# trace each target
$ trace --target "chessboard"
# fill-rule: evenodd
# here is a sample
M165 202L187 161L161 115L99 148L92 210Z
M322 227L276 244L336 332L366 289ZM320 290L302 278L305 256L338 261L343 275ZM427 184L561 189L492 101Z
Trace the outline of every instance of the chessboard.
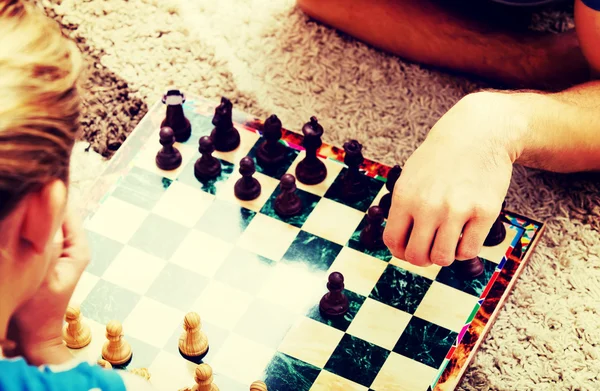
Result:
M92 362L105 358L108 334L117 345L114 368L145 370L150 383L160 390L191 389L197 381L210 382L225 391L267 388L271 391L343 390L347 391L454 390L492 324L544 230L542 222L503 209L495 225L500 235L482 249L477 260L480 271L467 275L456 267L417 267L393 256L381 241L392 185L402 170L364 158L361 145L353 139L338 147L321 142L324 128L314 116L298 131L288 130L275 114L263 120L236 110L227 98L214 102L172 90L152 107L116 154L84 204L85 226L93 256L73 296L73 307L66 318L91 332L83 347L71 349L76 356ZM180 349L191 337L195 342Z

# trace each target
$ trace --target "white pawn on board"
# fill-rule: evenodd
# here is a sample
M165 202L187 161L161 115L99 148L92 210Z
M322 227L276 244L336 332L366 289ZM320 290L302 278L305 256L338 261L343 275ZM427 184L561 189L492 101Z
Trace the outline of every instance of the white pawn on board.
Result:
M131 345L123 338L122 325L117 320L111 320L106 327L106 338L109 340L103 345L102 352L102 358L114 366L122 365L126 363L131 359L132 355Z
M262 381L256 381L252 383L250 387L250 391L268 391L266 384Z
M195 312L190 312L185 316L183 325L184 331L179 339L179 350L183 355L191 357L202 357L207 353L209 346L207 336L201 329L201 320L199 314Z
M81 314L79 306L72 305L67 308L65 316L65 321L67 322L63 327L62 336L66 346L72 349L79 349L88 345L91 341L91 331L88 325L84 324L81 319Z
M195 370L195 379L196 384L192 389L192 391L219 391L219 389L213 382L213 372L211 367L208 364L204 363L198 365Z

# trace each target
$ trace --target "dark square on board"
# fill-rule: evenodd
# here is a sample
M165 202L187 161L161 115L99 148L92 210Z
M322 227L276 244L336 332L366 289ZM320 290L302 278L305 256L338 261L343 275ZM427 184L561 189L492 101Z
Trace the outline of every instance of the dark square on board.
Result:
M265 142L265 138L260 137L251 149L248 154L255 162L256 171L265 175L269 176L278 180L287 172L289 168L296 158L299 152L292 148L286 147L285 157L282 162L273 167L262 167L259 163L256 157L257 150L261 144ZM283 144L282 140L279 142Z
M194 166L196 161L200 156L199 152L187 165L182 171L177 180L193 187L198 188L210 194L215 195L217 194L219 186L226 181L227 181L234 171L234 164L233 164L221 159L217 159L221 162L221 173L217 178L204 181L199 181L194 174Z
M282 262L298 262L303 263L311 269L323 271L327 271L333 263L341 250L342 246L304 231L300 231L282 258Z
M389 262L392 258L392 255L390 251L383 243L381 248L371 250L366 248L361 244L360 239L360 235L367 223L366 215L365 215L356 229L348 242L348 247L372 256L381 260L385 262ZM385 228L386 221L381 225Z
M128 245L164 260L169 260L181 243L189 231L189 229L173 221L151 213L147 217L130 240Z
M346 201L342 196L342 185L343 177L347 171L347 168L343 168L327 191L324 196L328 198L361 211L366 212L371 205L384 184L384 182L374 178L369 177L361 173L364 179L364 185L366 189L365 196L355 201Z
M88 240L89 246L91 253L90 263L86 269L90 273L99 277L103 275L106 270L119 253L123 249L124 245L118 242L92 231L86 231L86 235Z
M332 318L321 315L318 302L308 311L307 316L312 319L335 328L341 331L345 332L348 328L363 304L366 298L354 292L345 289L344 292L349 301L349 309L344 315L344 316ZM326 294L327 290L323 293Z
M264 257L238 247L235 247L216 272L215 279L218 280L252 295L256 295L268 280L273 273L275 262Z
M292 357L280 352L277 352L267 367L265 373L265 382L269 391L309 391L319 374L321 370L314 366L298 359Z
M111 195L121 200L143 208L145 210L151 210L156 204L160 198L166 191L172 182L172 180L137 167L133 167L124 177L122 177Z
M112 320L117 320L124 323L125 318L129 315L140 300L140 295L104 280L100 279L85 299L81 304L81 312L86 317L95 321L101 324L106 324Z
M443 267L438 274L435 281L445 284L469 294L479 297L482 294L490 280L497 266L496 264L483 258L480 258L484 264L484 271L479 277L466 279L458 275L453 267Z
M296 193L302 201L302 210L298 215L289 217L283 217L278 214L275 209L275 200L281 193L280 187L278 186L262 208L260 212L264 214L299 228L302 227L318 203L321 197L297 188Z
M196 225L196 229L223 240L232 243L236 241L242 234L256 214L256 212L227 201L215 199L204 213Z
M208 283L208 278L200 275L192 271L185 269L178 265L169 262L155 279L145 295L170 307L176 308L187 313L192 305L201 294ZM199 257L203 255L198 254Z
M392 264L388 264L386 269L373 289L370 295L371 298L393 307L411 314L415 312L432 283L432 280L426 278L400 268Z

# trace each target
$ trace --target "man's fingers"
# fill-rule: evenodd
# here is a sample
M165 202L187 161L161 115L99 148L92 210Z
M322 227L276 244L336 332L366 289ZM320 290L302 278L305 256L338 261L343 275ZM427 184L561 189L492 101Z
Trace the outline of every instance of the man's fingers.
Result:
M384 232L383 239L385 244L395 258L404 259L404 253L411 233L413 221L411 216L405 213L395 210L392 205Z
M437 222L432 219L421 219L415 221L406 249L403 259L412 264L422 267L431 265L430 254L436 232L438 227Z
M454 262L461 234L466 220L462 218L448 218L438 229L435 238L433 246L431 250L430 259L432 263L441 266L447 266Z
M468 221L463 231L463 235L459 243L456 254L456 260L467 260L476 257L480 252L484 242L495 219L492 214L485 216L477 216Z

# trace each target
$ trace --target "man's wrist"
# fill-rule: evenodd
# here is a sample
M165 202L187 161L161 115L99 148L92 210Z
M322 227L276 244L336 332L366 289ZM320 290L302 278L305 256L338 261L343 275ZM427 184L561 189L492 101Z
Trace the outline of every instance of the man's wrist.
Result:
M27 349L23 349L23 353L26 360L32 365L38 366L43 365L58 365L63 364L73 359L74 356L71 353L61 340L51 341L41 344L36 345Z

